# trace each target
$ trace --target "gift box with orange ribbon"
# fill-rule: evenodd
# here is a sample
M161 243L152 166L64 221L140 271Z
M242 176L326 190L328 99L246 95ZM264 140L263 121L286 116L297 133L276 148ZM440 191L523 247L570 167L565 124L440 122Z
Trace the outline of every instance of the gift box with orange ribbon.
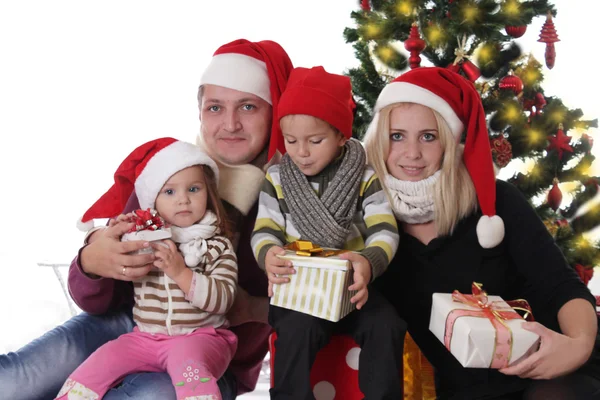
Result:
M274 285L273 290L274 294L270 302L273 305L301 312L332 321L337 322L355 309L355 305L350 302L351 297L357 292L347 290L353 282L352 267L350 261L339 259L339 255L346 250L325 249L309 241L299 240L285 246L286 253L278 257L292 261L296 274L289 275L290 283Z
M532 332L525 330L521 326L525 319L531 317L531 310L525 300L505 301L500 297L488 295L482 288L481 284L473 283L471 294L465 294L455 291L451 294L445 293L434 293L430 321L430 330L456 358L462 366L470 368L486 368L499 369L513 364L528 356L537 350L539 343L539 336ZM524 311L527 315L523 317L516 310Z

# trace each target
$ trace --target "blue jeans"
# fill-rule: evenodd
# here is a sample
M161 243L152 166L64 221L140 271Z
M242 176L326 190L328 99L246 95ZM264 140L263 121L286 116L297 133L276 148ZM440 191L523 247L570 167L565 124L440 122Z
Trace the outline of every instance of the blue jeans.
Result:
M15 352L0 356L0 398L15 400L48 400L54 398L67 378L88 356L105 343L133 330L134 324L130 313L125 311L96 316L85 313L76 316ZM127 376L119 386L111 390L104 396L104 400L121 400L126 399L149 400L175 400L176 396L170 377L165 373L138 373ZM228 370L218 383L224 400L236 399L237 383L234 377Z

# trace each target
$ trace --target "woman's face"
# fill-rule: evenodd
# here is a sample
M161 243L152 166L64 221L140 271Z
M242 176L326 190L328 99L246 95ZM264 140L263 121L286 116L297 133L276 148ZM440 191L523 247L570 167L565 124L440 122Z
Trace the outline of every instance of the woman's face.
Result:
M390 114L389 141L389 153L386 164L389 173L397 179L407 181L418 181L428 178L440 169L443 156L443 150L439 135L437 123L432 110L425 106L417 104L404 104L393 109Z

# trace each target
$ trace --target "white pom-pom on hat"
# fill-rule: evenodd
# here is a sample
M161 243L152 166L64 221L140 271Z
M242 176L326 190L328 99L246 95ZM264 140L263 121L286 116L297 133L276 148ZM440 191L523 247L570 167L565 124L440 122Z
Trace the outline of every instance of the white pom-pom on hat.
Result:
M479 220L476 227L477 236L480 244L483 248L493 248L502 242L505 234L505 229L503 221L498 215L490 216L483 215Z

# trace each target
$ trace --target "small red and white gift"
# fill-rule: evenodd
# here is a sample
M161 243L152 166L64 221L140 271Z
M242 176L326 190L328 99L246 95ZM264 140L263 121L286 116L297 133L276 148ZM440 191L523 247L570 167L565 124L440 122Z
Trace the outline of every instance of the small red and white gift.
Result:
M138 209L133 212L133 221L135 225L133 228L122 236L121 241L133 241L140 240L152 242L171 238L171 231L165 222L163 218L159 216L156 210L149 208L145 210ZM152 253L153 249L149 247L134 252L134 254L139 254Z
M525 358L537 350L539 345L539 336L520 327L525 320L515 309L521 310L531 314L531 310L525 300L507 302L498 296L488 296L479 283L474 282L472 286L472 294L463 294L455 290L452 294L446 293L433 293L432 308L429 329L455 357L463 367L472 368L485 368L500 369L511 365Z

